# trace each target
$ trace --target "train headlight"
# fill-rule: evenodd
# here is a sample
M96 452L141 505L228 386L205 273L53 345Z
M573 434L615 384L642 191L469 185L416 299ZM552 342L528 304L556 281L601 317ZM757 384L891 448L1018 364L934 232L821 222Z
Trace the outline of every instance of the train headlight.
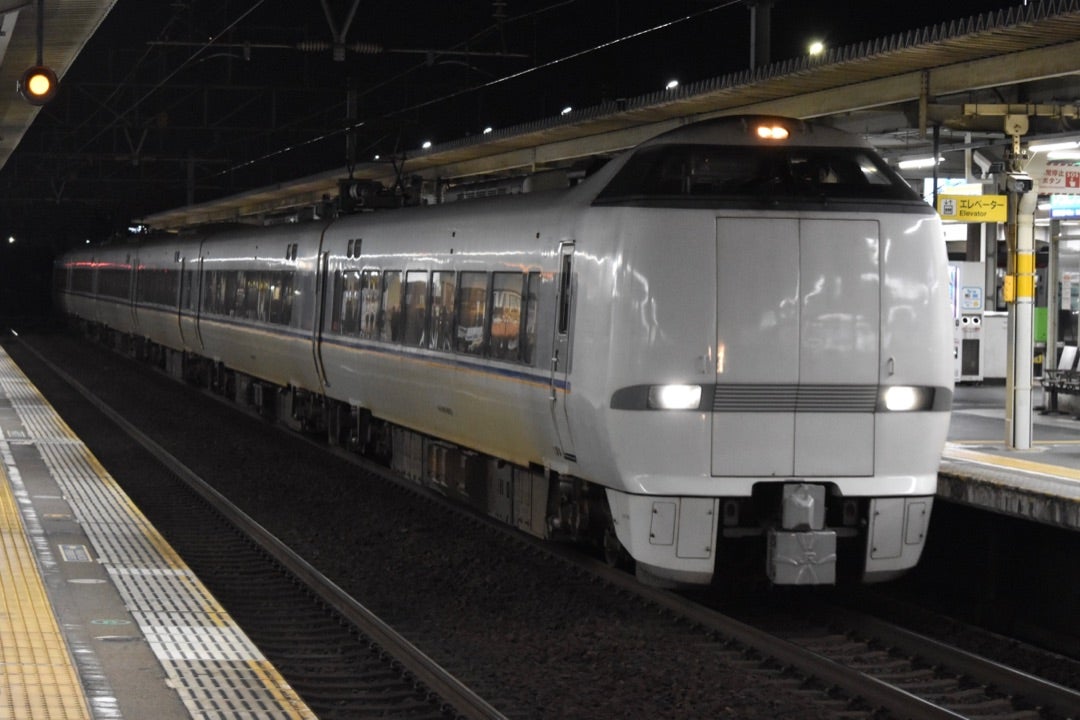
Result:
M688 385L674 384L670 385L649 386L648 395L648 405L649 409L674 410L696 410L701 404L702 388L698 385Z
M922 411L931 409L934 402L934 392L932 388L896 385L883 388L880 397L880 405L883 410L894 412Z

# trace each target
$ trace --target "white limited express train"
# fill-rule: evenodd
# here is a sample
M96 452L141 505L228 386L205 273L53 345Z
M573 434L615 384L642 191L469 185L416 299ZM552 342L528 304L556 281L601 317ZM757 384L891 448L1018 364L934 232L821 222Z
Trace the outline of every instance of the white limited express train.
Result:
M58 261L56 282L62 310L176 373L258 407L263 413L390 463L396 470L538 536L594 541L612 561L632 559L639 577L653 583L709 583L728 561L749 558L776 584L830 584L839 577L870 581L893 578L916 564L924 547L952 398L952 341L945 248L939 218L863 140L819 124L773 117L731 117L690 124L642 143L568 189L357 214L303 224L218 229L68 253Z

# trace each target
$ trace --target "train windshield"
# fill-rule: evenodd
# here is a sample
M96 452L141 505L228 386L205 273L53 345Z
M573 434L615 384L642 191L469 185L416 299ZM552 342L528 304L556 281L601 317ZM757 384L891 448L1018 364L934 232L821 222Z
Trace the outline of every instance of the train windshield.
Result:
M754 205L798 204L887 202L924 203L914 190L872 151L855 147L781 147L690 145L672 144L645 148L633 156L597 197L596 204L624 204L657 206Z

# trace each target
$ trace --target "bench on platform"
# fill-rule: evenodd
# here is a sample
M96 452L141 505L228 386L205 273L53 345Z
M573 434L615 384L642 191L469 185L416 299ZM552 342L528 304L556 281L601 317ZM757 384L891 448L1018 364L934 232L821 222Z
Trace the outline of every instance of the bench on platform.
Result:
M1061 393L1073 395L1080 395L1080 372L1077 368L1077 362L1080 357L1077 346L1063 346L1055 369L1044 370L1041 379L1042 386L1050 395L1045 412L1057 412L1057 394Z

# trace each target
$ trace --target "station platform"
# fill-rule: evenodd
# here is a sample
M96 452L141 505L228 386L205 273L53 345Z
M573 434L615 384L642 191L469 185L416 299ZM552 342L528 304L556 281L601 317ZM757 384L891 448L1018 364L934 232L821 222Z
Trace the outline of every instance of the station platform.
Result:
M12 720L154 718L158 720L246 718L316 718L145 518L0 347L0 718Z
M1080 532L1080 421L1066 414L1033 414L1032 447L1023 451L1007 448L1005 414L1006 388L1000 384L958 385L955 389L954 402L949 434L940 469L937 497L982 509ZM1034 388L1032 404L1041 405L1042 388Z

